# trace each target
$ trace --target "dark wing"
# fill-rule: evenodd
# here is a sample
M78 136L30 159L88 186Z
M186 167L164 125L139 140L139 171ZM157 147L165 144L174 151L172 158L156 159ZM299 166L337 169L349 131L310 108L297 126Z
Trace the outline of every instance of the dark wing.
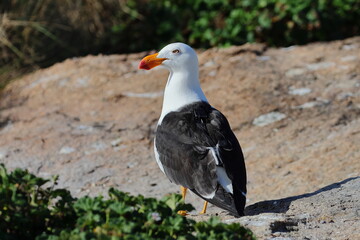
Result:
M168 178L173 182L189 189L204 199L221 208L228 210L234 215L243 215L243 210L245 205L246 183L246 172L243 155L239 144L229 125L228 121L220 112L213 108L208 103L201 102L188 105L176 112L172 112L165 116L160 126L158 126L156 134L156 148L159 155L159 159ZM231 182L233 193L231 193L219 183L219 170L224 169L227 177Z

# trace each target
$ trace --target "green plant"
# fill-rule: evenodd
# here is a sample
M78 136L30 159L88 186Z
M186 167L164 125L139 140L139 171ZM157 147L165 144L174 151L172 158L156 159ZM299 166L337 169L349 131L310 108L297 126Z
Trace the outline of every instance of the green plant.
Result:
M75 221L75 213L72 205L75 200L66 189L54 189L58 177L54 177L51 181L36 177L28 172L20 169L15 169L12 173L8 174L4 165L0 164L0 239L8 240L17 239L33 239L41 233L55 233L60 230L74 225ZM51 186L44 187L47 183Z
M213 1L199 0L194 1L193 9L197 16L191 18L189 24L190 31L189 40L195 45L203 47L218 46L224 46L242 44L246 42L264 42L270 45L281 46L285 46L295 44L304 44L312 41L321 40L330 40L343 38L359 34L360 30L360 2L357 0L307 0L303 1L281 0L243 0L239 1L217 0Z
M177 214L177 210L193 210L192 206L181 201L181 196L177 194L171 194L166 196L160 201L153 198L146 198L142 196L133 196L111 188L108 193L108 199L101 196L93 197L83 197L79 199L73 198L67 190L54 188L56 184L56 177L51 181L36 177L25 170L16 169L8 175L5 165L0 165L0 239L9 240L15 239L60 240L78 240L99 239L103 240L130 239L239 239L255 239L251 231L237 224L225 224L214 218L206 222L197 222Z

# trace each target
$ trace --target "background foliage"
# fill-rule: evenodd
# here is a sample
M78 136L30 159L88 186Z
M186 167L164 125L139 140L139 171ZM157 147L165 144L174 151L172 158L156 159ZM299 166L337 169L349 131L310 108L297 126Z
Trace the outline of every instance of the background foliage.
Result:
M142 196L132 196L114 189L108 191L108 199L101 196L90 198L92 197L73 198L68 190L62 189L55 189L57 179L56 177L51 181L39 178L25 170L17 169L8 174L4 165L0 163L0 239L5 240L33 239L42 240L86 240L97 239L105 240L130 239L134 240L159 239L169 239L190 240L194 239L211 240L243 239L248 240L255 239L251 231L237 224L224 224L214 217L206 222L197 222L177 214L177 210L193 210L192 206L183 202L179 194L172 194L165 197L160 201L152 198L146 198Z
M214 46L236 45L255 41L277 46L284 46L296 44L302 44L313 41L339 39L360 34L360 0L305 0L301 1L287 0L104 0L0 0L0 73L9 70L9 65L13 68L28 66L33 67L39 66L43 68L68 57L102 53L126 53L160 48L167 43L177 41L184 41L195 47L206 48Z

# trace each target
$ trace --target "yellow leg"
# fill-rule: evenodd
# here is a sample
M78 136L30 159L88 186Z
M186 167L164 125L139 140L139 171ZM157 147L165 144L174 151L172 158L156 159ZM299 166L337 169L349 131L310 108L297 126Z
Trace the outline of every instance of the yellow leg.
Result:
M205 214L206 212L207 207L208 203L209 202L205 201L203 207L202 212L201 210L200 214Z
M186 194L187 192L187 188L180 186L182 197L183 201L185 201ZM185 210L179 210L177 213L180 215L184 216L188 215L187 211Z
M187 192L187 188L180 186L181 191L183 200L185 201L186 194Z

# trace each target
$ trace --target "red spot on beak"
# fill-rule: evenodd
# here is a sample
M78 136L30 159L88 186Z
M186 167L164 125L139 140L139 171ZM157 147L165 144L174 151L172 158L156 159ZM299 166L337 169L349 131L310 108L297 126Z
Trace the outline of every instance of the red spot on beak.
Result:
M150 70L150 68L146 61L145 60L141 60L138 66L139 69Z
M157 66L161 65L163 61L167 60L167 58L157 58L158 53L157 53L150 55L143 58L140 62L138 68L140 69L149 70Z

